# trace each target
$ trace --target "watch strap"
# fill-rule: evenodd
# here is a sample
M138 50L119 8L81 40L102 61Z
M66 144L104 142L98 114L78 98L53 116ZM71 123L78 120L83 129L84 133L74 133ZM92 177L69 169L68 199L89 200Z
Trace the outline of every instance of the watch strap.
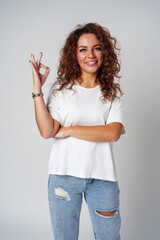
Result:
M35 97L43 96L45 94L41 93L36 94L32 93L32 97L34 98Z

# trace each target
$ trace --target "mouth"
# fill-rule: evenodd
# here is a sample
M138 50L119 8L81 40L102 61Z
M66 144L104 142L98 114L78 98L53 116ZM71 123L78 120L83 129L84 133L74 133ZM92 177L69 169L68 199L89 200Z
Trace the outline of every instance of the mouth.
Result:
M95 61L87 61L86 64L88 66L95 66L96 65L98 61L97 60Z

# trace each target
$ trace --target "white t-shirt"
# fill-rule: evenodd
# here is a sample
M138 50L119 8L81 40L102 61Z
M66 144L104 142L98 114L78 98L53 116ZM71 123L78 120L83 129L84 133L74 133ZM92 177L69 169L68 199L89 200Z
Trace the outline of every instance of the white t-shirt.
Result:
M53 144L50 156L48 173L50 174L69 175L84 178L93 178L113 181L117 181L117 177L114 157L113 152L113 142L96 142L84 140L73 137L68 137L66 138L53 138ZM122 113L122 100L115 99L113 103L110 102L104 103L99 99L102 95L99 84L93 88L88 88L82 87L76 80L76 84L71 87L75 90L63 89L52 94L53 89L58 88L61 86L55 82L51 88L48 98L47 105L48 110L53 118L57 120L63 127L75 126L79 125L84 126L106 125L112 122L119 122L123 124ZM122 134L125 133L124 126Z

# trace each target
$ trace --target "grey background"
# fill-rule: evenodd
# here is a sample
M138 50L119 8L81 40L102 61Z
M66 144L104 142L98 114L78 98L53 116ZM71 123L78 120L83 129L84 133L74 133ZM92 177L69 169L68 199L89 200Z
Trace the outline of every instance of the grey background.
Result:
M29 64L30 54L34 53L36 58L41 50L43 54L42 63L50 67L51 71L43 90L46 99L51 84L55 80L60 50L68 33L79 23L96 22L110 29L111 34L117 38L121 46L122 76L121 82L122 88L125 93L125 101L124 114L127 133L114 145L119 183L121 191L120 199L121 207L122 225L121 232L122 240L160 240L159 217L160 213L159 202L160 192L159 183L160 179L159 175L160 165L158 157L160 153L159 146L159 123L160 117L158 105L160 84L159 75L160 52L159 47L160 38L159 23L160 2L156 0L117 1L99 0L88 1L84 0L78 1L49 1L33 0L23 1L17 0L13 1L3 0L0 4L0 24L1 28L0 47L1 88L0 95L0 122L0 140L0 222L0 240L53 239L48 206L47 190L48 170L48 159L52 144L52 139L46 140L40 137L35 121L33 101L31 96L32 88L32 77L31 68ZM94 239L87 205L83 202L80 224L80 240L89 239Z

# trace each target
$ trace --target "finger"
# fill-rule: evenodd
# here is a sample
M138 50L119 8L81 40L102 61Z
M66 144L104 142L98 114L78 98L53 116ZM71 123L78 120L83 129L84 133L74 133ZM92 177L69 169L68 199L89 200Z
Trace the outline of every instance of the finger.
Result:
M37 64L39 67L41 59L43 55L42 52L41 52L38 57Z
M50 70L49 68L47 69L46 70L44 74L44 78L45 76L47 78L49 74Z
M35 65L33 61L29 60L29 62L32 68L34 68L36 71Z
M32 68L32 72L33 74L37 74L37 71L32 61L30 59L29 62Z
M35 60L35 58L33 54L31 54L31 58L33 63L35 67L36 68L37 68L37 64Z
M42 67L44 69L48 69L50 68L46 66L41 63L40 62L40 67Z
M32 68L32 70L35 70L35 67L32 61L30 59L29 62Z
M43 79L46 79L48 77L50 70L51 69L47 68L44 73L45 74L40 74Z
M35 63L35 59L34 54L31 53L31 58L34 63Z

